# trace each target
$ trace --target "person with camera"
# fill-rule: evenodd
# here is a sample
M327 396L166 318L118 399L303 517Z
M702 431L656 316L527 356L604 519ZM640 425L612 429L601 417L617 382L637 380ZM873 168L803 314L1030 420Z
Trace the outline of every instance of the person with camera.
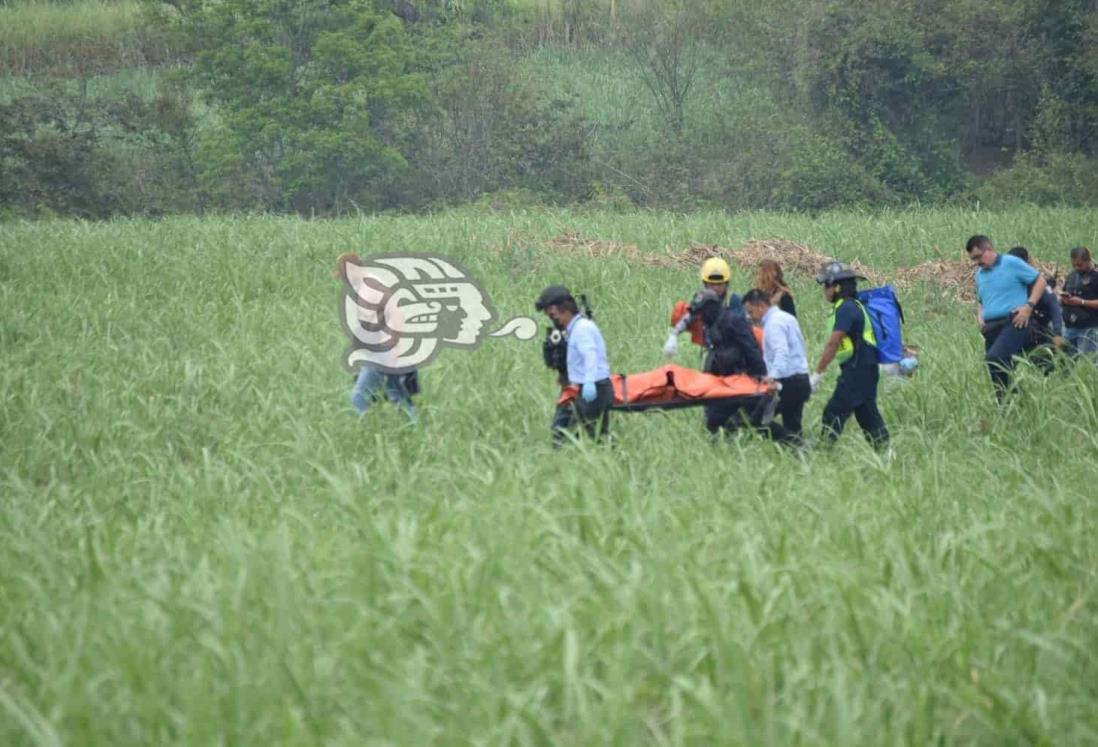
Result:
M1098 365L1098 272L1087 247L1076 247L1071 250L1070 255L1073 270L1066 279L1060 299L1064 311L1065 329L1065 338L1072 354L1085 356Z
M552 426L554 447L559 447L564 440L566 432L581 423L588 436L600 440L609 435L609 408L613 401L614 394L605 342L588 309L586 314L581 314L575 299L565 286L553 285L544 289L535 303L535 309L546 314L552 323L544 350L547 364L558 371L558 380L562 387L574 384L580 387L579 397L557 407Z

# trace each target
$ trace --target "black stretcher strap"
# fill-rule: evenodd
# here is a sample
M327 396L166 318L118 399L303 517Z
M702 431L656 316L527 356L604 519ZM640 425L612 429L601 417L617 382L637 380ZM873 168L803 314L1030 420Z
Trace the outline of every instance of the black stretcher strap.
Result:
M728 403L739 401L746 404L765 395L738 395L733 397L715 398L703 398L630 403L626 400L621 403L611 404L608 409L618 411L627 411L634 412L658 409L671 410L699 406L707 404Z

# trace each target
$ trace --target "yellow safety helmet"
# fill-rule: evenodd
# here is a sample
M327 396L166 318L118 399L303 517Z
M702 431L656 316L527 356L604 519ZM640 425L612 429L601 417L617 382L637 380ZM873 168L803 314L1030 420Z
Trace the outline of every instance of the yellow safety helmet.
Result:
M703 282L710 283L726 283L730 281L731 277L731 270L729 265L724 259L717 257L709 257L702 265L700 272L700 277Z

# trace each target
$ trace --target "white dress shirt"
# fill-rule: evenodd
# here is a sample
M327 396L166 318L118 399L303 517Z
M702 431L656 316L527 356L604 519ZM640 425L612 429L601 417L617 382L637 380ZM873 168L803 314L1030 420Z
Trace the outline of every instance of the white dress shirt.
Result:
M589 382L597 382L608 377L610 373L605 343L599 330L594 322L577 313L567 326L567 368L569 381L573 384L581 384Z
M800 374L808 374L809 370L804 339L796 318L775 306L771 306L762 319L763 337L763 350L768 376L773 379L781 379Z

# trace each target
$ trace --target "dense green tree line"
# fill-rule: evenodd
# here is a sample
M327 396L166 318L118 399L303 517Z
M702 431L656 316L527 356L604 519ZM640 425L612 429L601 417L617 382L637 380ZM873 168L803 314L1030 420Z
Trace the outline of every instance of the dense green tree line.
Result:
M1098 204L1098 4L1090 0L885 0L871 5L844 0L701 1L524 4L502 0L178 0L149 2L149 25L178 52L179 71L164 75L156 97L107 98L50 85L0 104L0 204L5 213L61 212L87 215L257 209L323 215L351 210L424 209L469 201L613 204L685 209L693 207L819 209L845 205L961 201ZM597 62L640 93L628 106L595 88L580 98L553 59L575 71Z

